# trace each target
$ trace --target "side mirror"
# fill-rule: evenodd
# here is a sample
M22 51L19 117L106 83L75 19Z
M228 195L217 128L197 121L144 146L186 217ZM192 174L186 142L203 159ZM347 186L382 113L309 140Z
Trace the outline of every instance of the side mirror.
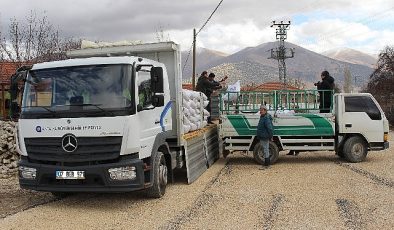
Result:
M152 67L151 70L151 89L153 93L164 93L164 89L163 68L161 67Z
M164 106L164 95L154 95L152 98L152 105L155 107L160 107Z
M19 68L16 72L16 73L11 76L10 92L10 96L11 100L9 101L10 115L11 118L14 119L18 118L20 113L20 107L17 100L19 92L19 82L25 81L27 77L28 70L29 68L24 66L24 67Z

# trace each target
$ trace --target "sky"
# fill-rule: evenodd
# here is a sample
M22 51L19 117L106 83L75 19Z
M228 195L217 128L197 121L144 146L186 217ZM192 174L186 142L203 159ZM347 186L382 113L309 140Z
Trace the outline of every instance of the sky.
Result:
M291 21L288 33L287 41L319 53L326 51L345 47L376 55L387 45L394 45L394 0L282 0L223 0L216 12L197 36L197 46L220 51L231 54L247 47L252 47L263 43L275 41L275 28L270 27L273 21ZM190 50L194 27L198 32L221 0L43 0L0 0L0 31L6 32L11 18L15 18L19 21L24 21L32 10L39 15L45 14L51 23L58 28L62 36L78 38L95 41L113 42L125 40L131 41L156 42L158 34L164 40L171 40L181 44L182 50Z

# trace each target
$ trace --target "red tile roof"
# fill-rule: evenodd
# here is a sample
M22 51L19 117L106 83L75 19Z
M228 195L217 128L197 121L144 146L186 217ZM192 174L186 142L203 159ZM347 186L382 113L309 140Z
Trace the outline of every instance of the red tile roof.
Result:
M0 83L10 84L11 77L20 66L22 66L22 63L18 62L4 61L5 62L0 62Z
M190 83L183 83L182 85L182 89L185 89L192 90L192 84Z
M269 91L278 90L282 90L286 88L288 90L298 90L300 89L293 86L287 85L287 87L284 87L284 83L278 82L267 82L260 85L254 86L248 86L242 87L242 91Z
M241 91L265 91L282 90L285 88L284 85L284 83L278 82L267 82L260 85L250 86L251 85L242 87ZM190 83L183 83L182 86L183 90L184 89L192 90L192 84ZM300 90L300 89L293 86L287 85L286 89L289 90Z

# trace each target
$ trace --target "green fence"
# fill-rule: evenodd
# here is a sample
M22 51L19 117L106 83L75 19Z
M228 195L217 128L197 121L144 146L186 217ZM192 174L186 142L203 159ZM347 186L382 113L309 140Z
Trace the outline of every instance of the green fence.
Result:
M333 90L277 90L279 91L259 92L250 91L238 92L222 92L219 96L219 108L221 113L227 114L248 113L258 113L261 104L265 104L270 111L287 110L292 110L297 113L301 113L332 112ZM320 105L320 100L322 100L322 108ZM324 100L331 100L331 104L330 102Z

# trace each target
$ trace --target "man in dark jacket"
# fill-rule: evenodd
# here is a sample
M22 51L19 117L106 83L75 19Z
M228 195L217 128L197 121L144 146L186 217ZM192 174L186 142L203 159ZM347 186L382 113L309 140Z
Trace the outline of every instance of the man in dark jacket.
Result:
M221 88L220 83L210 81L208 77L213 75L213 77L216 76L212 73L208 76L207 72L205 71L203 71L203 72L199 78L197 83L196 90L197 91L199 91L205 94L207 97L209 101L209 103L206 108L209 113L211 113L211 95L214 90L219 89ZM209 115L208 119L208 123L213 123L211 122L211 118Z
M270 163L269 142L273 137L273 128L272 119L271 115L267 113L267 108L265 105L261 105L260 108L260 117L259 122L257 128L257 132L256 134L262 144L264 156L264 165L265 167L269 167Z
M324 71L321 73L321 77L322 81L317 83L315 83L315 85L319 91L320 100L320 104L319 108L321 113L329 113L330 111L331 106L332 102L332 90L334 90L334 86L335 86L334 82L334 78L330 75L328 71Z
M209 99L212 93L215 89L219 89L221 88L220 83L219 83L215 81L210 81L209 77L210 78L214 78L214 73L210 73L208 77L208 75L206 71L204 71L199 78L197 83L196 90L197 91L203 92Z

